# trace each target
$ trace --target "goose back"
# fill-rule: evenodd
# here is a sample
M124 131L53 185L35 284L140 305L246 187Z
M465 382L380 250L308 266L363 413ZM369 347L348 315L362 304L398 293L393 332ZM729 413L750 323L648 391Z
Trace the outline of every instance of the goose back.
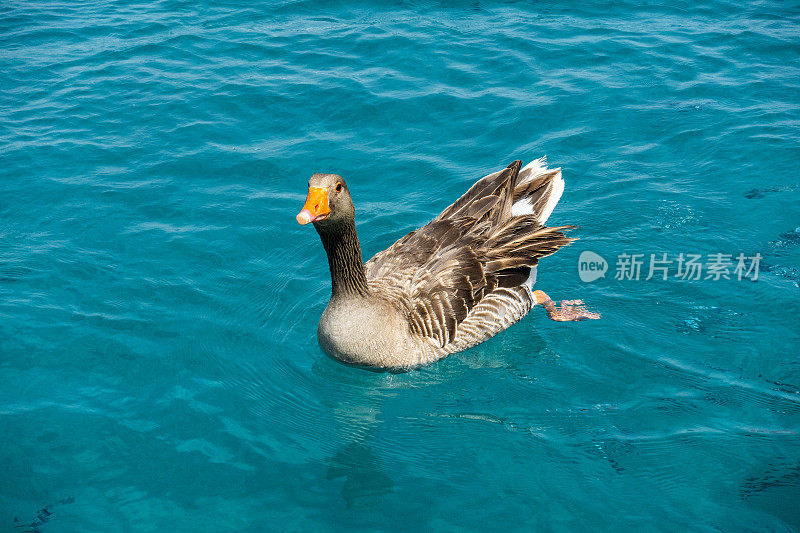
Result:
M550 255L573 240L562 233L574 226L546 227L542 224L552 211L554 194L560 197L564 185L559 170L549 171L543 164L543 159L535 161L521 170L521 161L515 161L505 169L482 178L430 223L406 235L368 261L364 268L372 293L390 302L406 317L411 334L425 344L434 345L438 357L473 346L507 327L525 315L535 303L531 290L532 273L541 258Z

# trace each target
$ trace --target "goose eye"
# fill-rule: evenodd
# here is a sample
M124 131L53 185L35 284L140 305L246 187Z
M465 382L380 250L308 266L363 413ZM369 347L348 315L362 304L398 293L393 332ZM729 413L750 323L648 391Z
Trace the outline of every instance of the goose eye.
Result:
M340 182L336 184L335 189L336 192L340 192L342 188L342 184Z

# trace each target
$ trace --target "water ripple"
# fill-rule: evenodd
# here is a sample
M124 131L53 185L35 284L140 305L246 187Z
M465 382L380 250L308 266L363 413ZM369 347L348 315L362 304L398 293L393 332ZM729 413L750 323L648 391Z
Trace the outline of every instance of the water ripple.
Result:
M43 517L55 529L237 530L296 529L481 530L488 524L516 524L518 529L632 528L785 530L797 527L796 512L780 502L796 500L800 374L792 356L797 350L798 221L797 176L800 70L796 63L800 21L794 6L761 2L693 5L475 3L458 7L426 2L326 6L282 0L253 5L174 2L34 3L13 0L0 6L2 193L0 197L0 433L15 436L0 448L0 459L15 490L0 489L0 517ZM326 170L344 175L354 194L365 259L430 219L481 176L517 159L546 155L563 170L568 187L552 221L579 225L579 242L542 261L538 284L557 298L581 297L604 313L599 323L554 324L538 311L488 343L418 371L397 375L366 372L339 364L320 351L314 329L330 293L327 263L315 232L294 223L310 173ZM762 253L759 281L615 280L615 259L621 253ZM607 278L583 284L574 272L578 254L587 248L609 260Z

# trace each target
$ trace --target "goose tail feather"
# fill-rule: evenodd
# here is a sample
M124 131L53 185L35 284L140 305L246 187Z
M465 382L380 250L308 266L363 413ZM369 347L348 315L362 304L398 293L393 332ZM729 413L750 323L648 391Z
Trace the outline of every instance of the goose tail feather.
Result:
M512 216L534 215L539 224L544 225L557 205L563 193L565 185L560 168L548 169L546 155L531 162L520 170L514 192L514 201L511 212Z

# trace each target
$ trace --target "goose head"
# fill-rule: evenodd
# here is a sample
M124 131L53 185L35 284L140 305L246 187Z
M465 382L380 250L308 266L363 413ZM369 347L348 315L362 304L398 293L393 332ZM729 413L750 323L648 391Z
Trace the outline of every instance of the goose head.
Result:
M317 229L323 230L336 227L348 222L354 222L355 212L352 200L347 185L342 177L334 174L324 174L318 173L311 176L308 183L308 194L304 207L296 216L297 222L302 225L313 223Z

